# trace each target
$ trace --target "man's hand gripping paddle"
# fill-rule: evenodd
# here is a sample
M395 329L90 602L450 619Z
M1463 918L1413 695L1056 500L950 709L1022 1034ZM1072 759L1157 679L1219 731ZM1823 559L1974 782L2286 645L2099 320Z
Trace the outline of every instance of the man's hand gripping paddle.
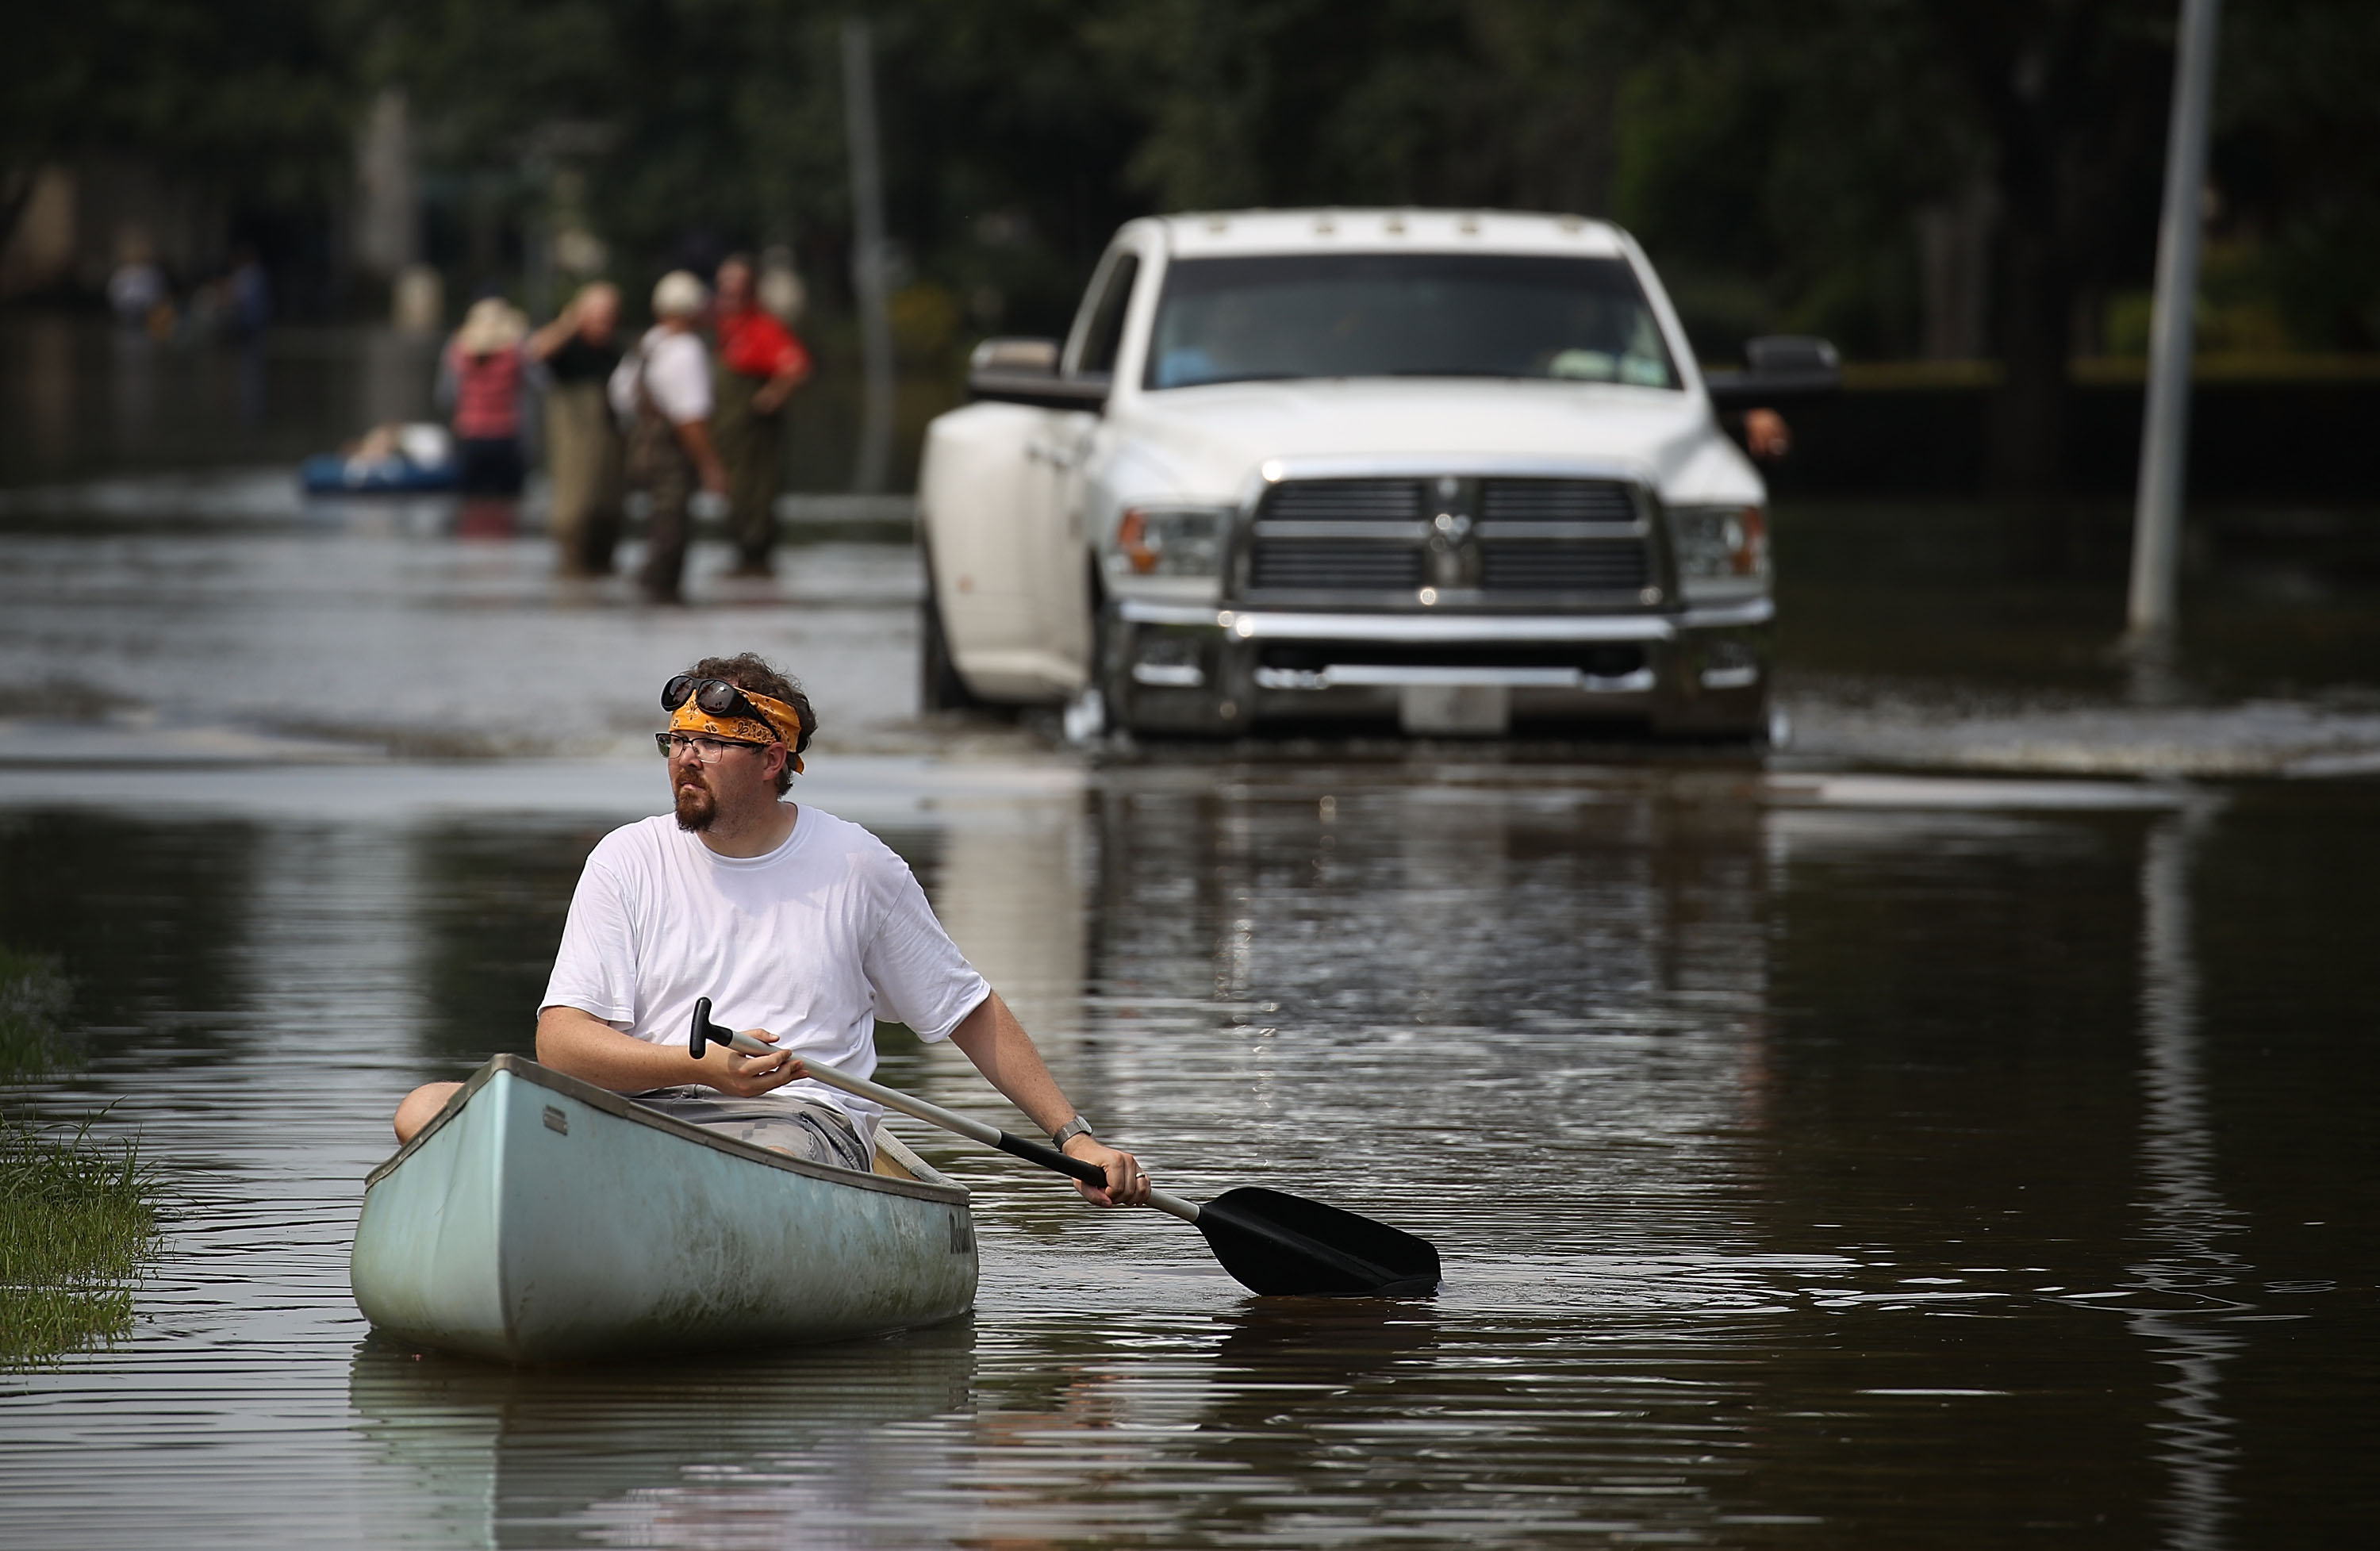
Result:
M1402 1296L1433 1294L1441 1280L1439 1254L1427 1241L1340 1208L1261 1187L1241 1187L1201 1206L1152 1189L1148 1204L1198 1228L1225 1270L1258 1294L1318 1296ZM1105 1170L1064 1153L804 1057L800 1059L808 1076L1060 1173L1104 1188ZM711 1023L708 998L697 1002L687 1043L697 1060L713 1042L745 1054L775 1054L778 1048Z

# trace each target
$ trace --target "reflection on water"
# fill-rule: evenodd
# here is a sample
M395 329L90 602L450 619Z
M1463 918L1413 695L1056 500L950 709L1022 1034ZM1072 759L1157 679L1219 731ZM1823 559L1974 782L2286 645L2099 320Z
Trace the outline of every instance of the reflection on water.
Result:
M533 1055L535 1012L550 975L569 900L586 855L608 827L601 824L495 829L482 823L446 823L425 827L415 836L409 866L419 868L424 885L412 891L410 976L426 1006L415 1044L422 1057L443 1063L441 1074L460 1078L499 1050Z
M2368 1000L2343 960L2278 947L2334 939L2380 852L2375 794L2275 787L2177 811L1770 806L1749 770L1311 759L1153 760L1091 772L1087 788L974 781L954 765L928 801L844 792L910 858L963 944L1016 994L1086 1111L1193 1198L1263 1181L1366 1210L1438 1241L1450 1279L1436 1300L1318 1305L1246 1298L1178 1222L1081 1209L1062 1187L936 1136L904 1132L973 1191L986 1273L973 1320L897 1339L638 1370L503 1372L370 1341L347 1294L345 1257L362 1173L387 1152L386 1109L407 1085L523 1042L579 857L624 811L435 810L303 798L365 774L301 770L228 817L53 805L0 818L0 934L66 957L99 1036L90 1072L42 1097L56 1113L116 1101L188 1200L128 1341L55 1371L0 1377L0 1543L49 1545L452 1545L1537 1544L1645 1539L1741 1545L2283 1543L2317 1501L2344 1523L2380 1506L2357 1470L2295 1476L2358 1424L2371 1242L2300 1219L2354 1218L2352 1186L2274 1174L2351 1122ZM888 1034L884 1071L942 1103L997 1113L961 1056ZM2292 1279L2252 1291L2246 1234Z
M74 1024L100 1040L136 1035L146 1044L208 1055L256 994L248 960L254 939L251 900L258 884L259 828L236 819L159 822L135 812L115 812L99 824L51 813L0 813L0 942L55 959L75 988Z
M877 1433L968 1411L977 1342L965 1321L934 1329L792 1354L694 1361L664 1367L523 1374L367 1340L354 1355L347 1383L356 1430L391 1475L392 1497L426 1505L426 1520L406 1525L408 1542L465 1546L542 1545L577 1538L638 1545L781 1543L783 1525L799 1524L814 1543L868 1521L871 1503L943 1485L930 1460L897 1456L891 1467L861 1441Z
M140 470L212 468L234 463L275 463L290 469L305 454L335 448L378 422L431 418L437 340L375 328L280 328L257 345L163 343L97 319L59 314L0 315L0 487L52 482Z
M2131 1326L2172 1369L2164 1403L2170 1415L2155 1424L2172 1476L2168 1544L2190 1551L2206 1551L2226 1545L2227 1478L2234 1453L2231 1422L2221 1410L2220 1368L2241 1343L2218 1324L2250 1307L2238 1297L2249 1269L2218 1242L2240 1226L2216 1190L2202 1059L2191 889L2192 856L2213 818L2201 805L2160 824L2147 841L2142 869L2145 1124L2142 1151L2155 1255L2133 1267L2147 1294L2130 1315Z

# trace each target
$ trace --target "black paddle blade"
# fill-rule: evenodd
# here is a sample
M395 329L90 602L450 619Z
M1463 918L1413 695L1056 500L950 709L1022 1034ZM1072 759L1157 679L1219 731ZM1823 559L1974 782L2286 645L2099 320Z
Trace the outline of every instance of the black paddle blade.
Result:
M1242 1187L1202 1206L1196 1224L1225 1269L1250 1290L1266 1295L1339 1296L1428 1295L1436 1290L1441 1279L1439 1252L1425 1240L1353 1213L1297 1196L1258 1187Z

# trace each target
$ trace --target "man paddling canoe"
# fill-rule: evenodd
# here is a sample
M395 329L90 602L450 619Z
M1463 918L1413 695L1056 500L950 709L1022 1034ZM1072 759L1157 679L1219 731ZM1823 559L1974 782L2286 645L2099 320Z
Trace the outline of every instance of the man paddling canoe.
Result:
M802 1053L863 1076L874 1069L873 1024L880 1017L905 1024L929 1043L948 1037L1064 1152L1107 1170L1107 1187L1077 1186L1099 1205L1144 1205L1150 1186L1132 1154L1101 1145L1064 1095L1024 1027L944 932L905 863L862 827L783 800L817 725L806 695L761 659L750 653L699 661L662 689L672 725L656 737L666 758L674 814L646 818L608 834L590 854L574 896L537 1027L537 1056L547 1065L695 1123L819 1162L866 1170L873 1158L878 1107L806 1079ZM707 996L721 1021L783 1048L754 1057L711 1044L697 1060L686 1041L697 1000ZM441 1110L460 1084L436 1082L411 1091L396 1109L395 1132L406 1142Z

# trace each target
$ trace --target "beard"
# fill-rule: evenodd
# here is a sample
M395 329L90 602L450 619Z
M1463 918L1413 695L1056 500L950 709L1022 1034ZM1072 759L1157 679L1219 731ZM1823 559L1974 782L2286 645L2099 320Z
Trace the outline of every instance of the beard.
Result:
M674 816L682 831L702 832L710 828L717 817L717 799L705 786L690 783L680 783L674 791Z

